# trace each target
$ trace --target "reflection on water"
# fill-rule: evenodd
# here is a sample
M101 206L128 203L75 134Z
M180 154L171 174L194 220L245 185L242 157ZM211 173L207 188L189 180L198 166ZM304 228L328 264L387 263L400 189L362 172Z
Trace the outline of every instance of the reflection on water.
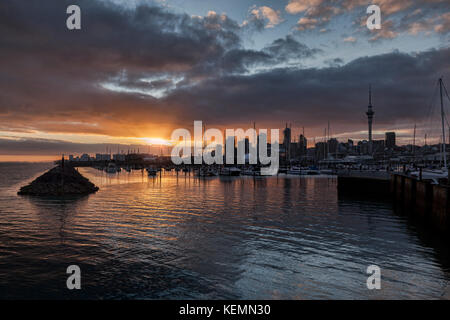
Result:
M18 188L49 166L41 165L0 164L0 294L2 298L215 298L271 299L450 298L447 283L449 276L448 250L439 239L430 239L425 232L419 230L404 217L394 214L389 202L338 198L335 179L326 177L301 178L284 176L265 178L239 177L218 177L202 179L180 173L164 173L156 177L149 177L142 171L112 175L89 168L79 170L101 189L98 193L78 199L33 198L16 196ZM367 291L365 270L369 264L380 265L382 272L382 291ZM78 264L82 271L82 290L70 291L66 289L66 267L72 264Z

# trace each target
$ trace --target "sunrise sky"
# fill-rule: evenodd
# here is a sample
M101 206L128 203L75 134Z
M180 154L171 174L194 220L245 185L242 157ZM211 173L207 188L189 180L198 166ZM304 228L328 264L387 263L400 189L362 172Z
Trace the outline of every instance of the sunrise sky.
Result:
M415 122L418 128L418 137L439 135L432 119L435 101L431 101L438 77L442 76L450 88L450 2L446 0L337 0L332 2L320 0L162 0L158 1L46 0L1 0L0 5L0 161L20 159L48 159L61 154L105 151L106 146L151 145L165 143L174 128L192 128L194 120L202 120L208 127L225 128L251 127L255 121L258 128L282 128L288 121L294 128L294 135L298 135L304 125L308 141L320 140L329 119L332 135L342 140L366 138L366 114L368 85L372 83L374 111L374 139L383 139L385 131L396 131L399 143L410 143ZM70 31L66 28L66 7L71 4L80 5L82 15L82 30ZM368 4L379 4L382 14L382 29L370 31L366 26Z

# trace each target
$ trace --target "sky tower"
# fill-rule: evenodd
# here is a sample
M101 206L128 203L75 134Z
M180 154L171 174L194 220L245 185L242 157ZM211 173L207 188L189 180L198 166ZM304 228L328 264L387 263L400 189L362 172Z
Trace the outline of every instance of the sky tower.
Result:
M369 101L368 110L366 113L366 114L368 118L368 131L369 149L369 153L372 153L372 124L374 113L373 109L372 111L371 94L371 87L369 84Z

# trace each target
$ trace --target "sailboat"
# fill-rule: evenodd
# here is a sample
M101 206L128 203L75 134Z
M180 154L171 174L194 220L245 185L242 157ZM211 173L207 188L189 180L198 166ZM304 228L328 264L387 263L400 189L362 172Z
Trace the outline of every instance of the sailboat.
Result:
M239 176L241 172L242 171L238 168L234 167L223 167L220 171L219 175L220 174L222 176Z
M158 171L157 170L157 169L150 167L148 168L146 168L148 175L149 176L156 176Z
M109 173L117 173L119 171L116 165L115 164L115 163L110 162L106 168L105 169L106 172Z
M445 88L443 84L442 78L439 78L440 99L441 115L442 134L441 141L441 150L442 158L444 166L440 169L425 169L421 172L417 170L409 173L411 176L427 180L431 180L435 184L439 183L439 179L448 178L448 171L446 150L445 133L445 117L443 101L443 87ZM448 97L448 93L446 91L447 95Z

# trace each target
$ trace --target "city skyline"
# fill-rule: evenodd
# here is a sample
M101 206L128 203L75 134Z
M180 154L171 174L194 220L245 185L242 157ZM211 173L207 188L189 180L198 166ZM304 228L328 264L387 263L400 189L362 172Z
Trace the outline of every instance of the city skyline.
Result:
M292 123L292 137L298 137L304 127L309 147L316 141L324 139L323 130L331 123L331 136L340 140L367 140L367 89L371 83L375 114L372 133L374 140L384 139L385 132L394 131L399 145L412 143L413 131L416 124L416 144L421 146L427 133L429 144L439 142L439 132L435 131L429 114L431 97L437 77L450 75L449 55L450 5L445 1L402 1L392 0L379 2L383 18L382 29L369 31L362 22L368 17L365 11L369 2L345 0L332 7L324 1L285 0L254 3L250 1L210 2L206 7L194 1L112 1L76 1L82 11L82 29L70 32L65 26L67 1L29 1L26 5L16 2L0 3L1 65L3 72L0 81L0 161L19 159L45 159L79 150L118 145L149 145L168 144L172 129L189 128L194 120L202 120L209 126L217 128L250 128L255 121L257 128L283 128L285 121Z

